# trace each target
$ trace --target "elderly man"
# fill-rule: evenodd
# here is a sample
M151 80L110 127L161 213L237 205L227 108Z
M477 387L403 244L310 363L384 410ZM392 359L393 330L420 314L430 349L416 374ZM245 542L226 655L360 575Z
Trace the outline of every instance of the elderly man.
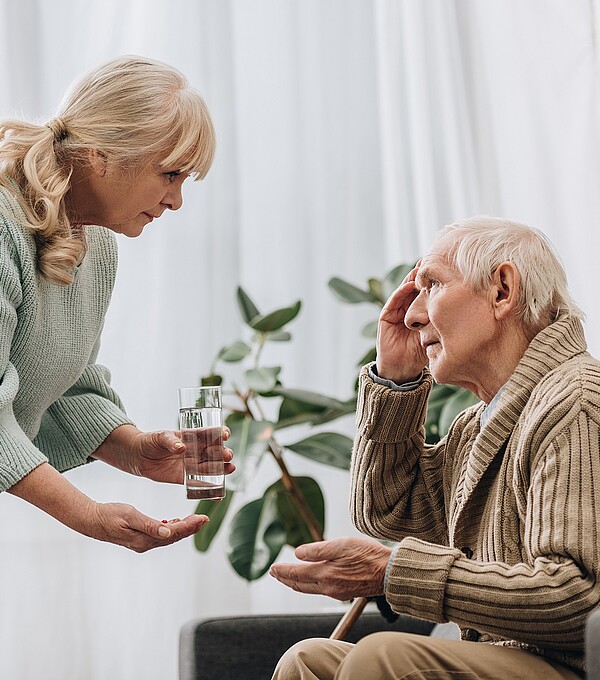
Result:
M568 293L565 272L545 237L539 231L502 219L479 217L443 228L431 249L388 300L379 319L377 363L362 368L352 475L351 513L356 526L369 536L398 542L394 549L366 538L345 538L300 546L295 553L302 563L273 565L271 575L296 590L339 598L384 594L393 610L437 622L454 621L461 629L461 641L385 632L366 637L356 645L334 640L306 640L291 648L280 661L273 678L357 680L402 678L543 679L583 677L584 621L600 601L600 363L587 353L580 312ZM432 376L437 382L459 385L475 393L482 401L459 415L442 441L433 447L425 443L424 423Z

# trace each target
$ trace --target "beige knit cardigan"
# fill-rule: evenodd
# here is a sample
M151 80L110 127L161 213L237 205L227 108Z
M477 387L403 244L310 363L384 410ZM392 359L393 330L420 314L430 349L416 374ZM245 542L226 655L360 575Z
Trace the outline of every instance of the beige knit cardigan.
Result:
M539 333L533 340L500 395L498 406L481 429L479 420L485 406L482 402L461 413L442 442L432 447L424 443L424 422L431 381L429 374L421 385L410 391L396 391L371 380L366 366L361 373L356 439L352 467L351 515L358 529L371 536L399 542L386 578L386 598L395 611L438 622L453 621L461 627L463 639L521 647L583 670L585 617L600 603L599 553L600 513L600 363L588 354L581 322L561 319Z

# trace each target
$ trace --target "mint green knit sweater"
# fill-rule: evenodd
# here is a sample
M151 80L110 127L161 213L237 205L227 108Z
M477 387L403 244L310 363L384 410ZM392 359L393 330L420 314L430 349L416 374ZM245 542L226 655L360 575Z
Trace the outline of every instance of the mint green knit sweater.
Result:
M116 237L107 228L93 226L86 228L88 251L71 285L64 287L48 282L36 271L36 249L32 236L21 225L25 217L15 198L6 188L0 187L0 490L8 489L41 463L48 462L60 472L88 462L90 455L116 426L131 422L125 414L118 396L109 385L109 372L103 367L95 364L103 322L111 296L116 272L117 254Z
M366 534L399 542L386 579L386 598L395 611L439 622L451 620L460 625L465 639L526 649L581 670L584 665L584 632L587 615L600 604L600 362L589 355L580 321L561 320L540 332L533 340L501 393L497 406L481 428L482 403L464 411L453 424L447 437L434 447L425 445L423 428L432 377L413 390L402 392L374 383L365 367L362 372L357 418L358 431L353 460L351 510L356 526Z

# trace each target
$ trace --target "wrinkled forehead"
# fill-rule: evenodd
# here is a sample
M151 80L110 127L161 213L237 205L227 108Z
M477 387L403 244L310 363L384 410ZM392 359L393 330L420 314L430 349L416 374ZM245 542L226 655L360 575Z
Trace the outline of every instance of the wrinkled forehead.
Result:
M434 241L429 250L422 258L422 263L437 263L441 264L452 265L453 261L453 254L455 251L457 244L457 239L449 235L439 237Z
M434 243L432 247L421 259L417 273L415 282L418 287L425 284L429 279L438 277L444 273L453 275L458 272L451 261L449 249L451 244L446 240L439 240Z

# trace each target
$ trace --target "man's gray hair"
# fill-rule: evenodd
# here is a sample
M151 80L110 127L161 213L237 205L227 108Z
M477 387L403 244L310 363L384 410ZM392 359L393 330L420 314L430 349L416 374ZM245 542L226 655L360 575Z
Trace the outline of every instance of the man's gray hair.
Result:
M525 326L536 333L559 318L584 318L584 314L573 300L568 290L566 272L550 241L540 230L507 219L484 216L478 216L446 226L437 234L435 246L442 248L450 263L474 289L481 290L491 283L493 273L502 262L511 261L521 275L521 286L518 312Z

